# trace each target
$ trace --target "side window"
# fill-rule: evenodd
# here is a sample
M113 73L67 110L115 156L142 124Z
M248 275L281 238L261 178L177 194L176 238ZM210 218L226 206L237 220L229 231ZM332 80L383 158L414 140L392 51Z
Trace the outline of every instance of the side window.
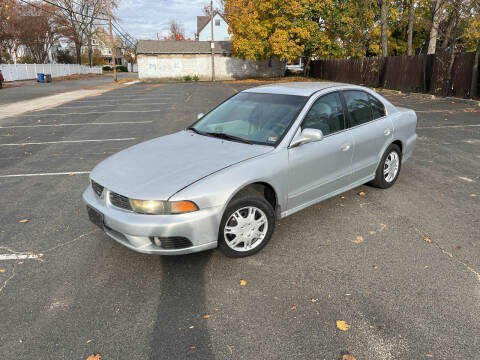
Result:
M344 92L344 95L348 110L351 127L363 124L372 120L372 112L369 98L366 92L360 91L349 90Z
M318 129L322 131L325 136L345 129L343 107L340 98L339 93L331 93L319 98L314 104L306 116L302 124L302 129L309 128Z
M373 115L373 119L376 119L385 116L386 112L385 113L385 108L382 102L373 96L371 95L369 95L372 111Z

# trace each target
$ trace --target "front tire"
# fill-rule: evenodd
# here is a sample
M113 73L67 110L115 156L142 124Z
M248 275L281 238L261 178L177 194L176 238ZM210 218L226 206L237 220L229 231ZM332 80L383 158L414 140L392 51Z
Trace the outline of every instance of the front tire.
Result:
M261 250L267 243L270 239L273 233L275 225L275 213L270 203L262 197L251 194L233 201L228 206L222 218L219 230L218 241L220 250L227 256L236 258L250 256Z
M402 154L401 150L397 144L391 144L387 149L382 157L376 172L376 177L371 183L373 186L384 189L391 187L396 181L401 170Z

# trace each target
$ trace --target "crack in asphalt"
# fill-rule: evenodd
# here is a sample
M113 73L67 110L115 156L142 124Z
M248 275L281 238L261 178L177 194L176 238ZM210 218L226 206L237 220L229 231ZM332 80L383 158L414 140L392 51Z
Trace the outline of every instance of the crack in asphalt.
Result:
M424 238L428 237L431 241L431 243L437 247L441 252L454 260L458 263L462 265L469 271L474 274L479 282L480 282L480 273L478 272L468 264L461 260L450 252L446 250L435 241L430 238L428 233L425 232L415 227L415 231Z
M14 264L12 269L12 273L11 276L6 279L3 284L0 288L0 293L2 292L7 285L8 283L15 275L16 274L15 271L16 264Z

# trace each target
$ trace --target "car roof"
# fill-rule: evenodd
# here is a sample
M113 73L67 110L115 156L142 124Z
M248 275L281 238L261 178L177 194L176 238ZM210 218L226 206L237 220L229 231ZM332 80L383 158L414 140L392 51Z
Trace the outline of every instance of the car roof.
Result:
M272 84L260 86L244 90L243 92L265 93L276 94L290 95L305 96L310 96L314 93L321 90L332 87L349 85L347 84L338 83L332 82L281 82Z

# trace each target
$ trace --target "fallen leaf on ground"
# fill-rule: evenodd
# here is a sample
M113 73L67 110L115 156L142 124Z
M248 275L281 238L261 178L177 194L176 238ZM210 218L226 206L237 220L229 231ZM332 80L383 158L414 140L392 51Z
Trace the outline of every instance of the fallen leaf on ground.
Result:
M87 344L91 342L93 340L90 339L86 341Z
M431 354L426 354L426 357L433 358L433 355Z
M424 241L428 243L431 243L433 241L429 238L427 237L423 239L425 240Z
M341 195L341 199L344 199L346 197L342 196Z
M191 329L193 329L195 327L192 325L188 327Z
M70 173L69 176L74 176L74 174L72 173Z
M358 193L358 195L363 196L367 195L366 194L366 193L362 191Z
M355 240L353 240L351 241L358 244L364 241L363 237L361 236L357 236Z
M101 355L99 354L93 354L89 356L86 360L101 360Z
M373 231L370 231L369 234L371 235L373 235L377 232Z
M345 354L342 356L342 360L356 360L356 359L353 355L349 354Z
M292 310L297 310L297 306L295 305L293 305L289 308Z
M337 320L336 323L337 328L342 331L346 331L349 330L350 326L346 321L341 320Z
M0 273L5 273L6 270L4 269L0 269Z
M374 271L375 270L378 270L379 268L379 267L375 265L376 266L373 266Z
M195 346L191 346L191 347L189 348L193 350L197 348Z
M206 314L202 317L205 319L208 319L212 316L210 314Z
M245 280L240 280L240 285L242 286L246 286L247 285L247 281Z
M424 266L424 269L428 269L430 267L428 266Z
M313 303L315 303L319 300L316 298L312 298L311 301Z
M18 222L22 223L26 223L30 221L27 219L23 219Z
M477 197L477 195L476 194L472 194L469 196L473 197Z

